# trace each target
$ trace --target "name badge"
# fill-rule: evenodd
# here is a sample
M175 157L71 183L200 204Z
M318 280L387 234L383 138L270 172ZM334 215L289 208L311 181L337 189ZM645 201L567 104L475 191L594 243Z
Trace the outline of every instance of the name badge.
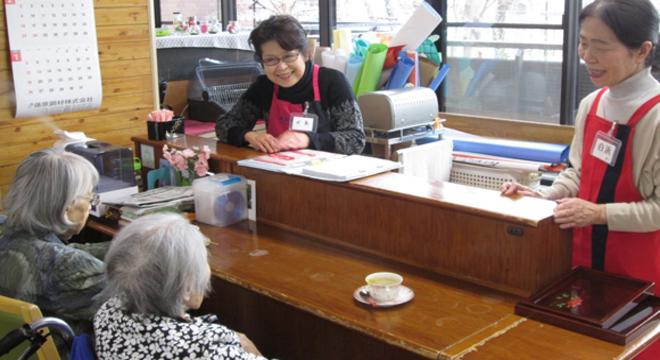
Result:
M304 132L316 132L317 127L318 123L318 115L311 113L292 113L290 121L290 130Z
M598 131L596 135L593 143L591 149L590 154L600 160L606 163L610 166L614 166L619 152L621 148L622 142L618 139L602 131Z

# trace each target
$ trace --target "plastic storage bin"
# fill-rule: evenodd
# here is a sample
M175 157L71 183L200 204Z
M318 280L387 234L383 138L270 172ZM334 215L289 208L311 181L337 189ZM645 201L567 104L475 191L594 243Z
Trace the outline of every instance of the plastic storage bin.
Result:
M195 70L196 78L190 87L188 95L189 107L189 115L191 119L203 121L216 121L218 116L228 112L248 88L262 72L259 64L253 63L226 64L210 59L201 59Z
M194 180L192 187L194 196L196 219L201 222L212 225L219 226L226 226L237 222L247 218L247 195L246 197L247 184L245 178L236 175L220 173L215 175Z
M135 173L133 166L133 156L132 152L129 148L119 147L105 142L92 140L82 143L77 143L66 146L65 150L79 155L90 161L98 171L100 175L100 179L96 191L100 193L136 186Z

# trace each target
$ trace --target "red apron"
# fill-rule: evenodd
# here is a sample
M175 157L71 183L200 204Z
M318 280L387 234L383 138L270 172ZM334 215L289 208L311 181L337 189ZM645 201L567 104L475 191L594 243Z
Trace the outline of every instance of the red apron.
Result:
M579 189L577 197L595 203L628 202L638 202L644 200L633 182L632 143L636 125L648 111L660 102L660 95L656 96L645 103L635 111L626 125L617 125L613 134L622 141L622 147L617 157L615 165L611 166L591 155L591 148L598 130L608 133L613 123L596 115L599 102L607 88L603 88L597 95L588 113L584 130L584 142L582 152L582 171ZM609 231L606 224L573 228L573 266L580 265L641 279L653 281L656 283L655 294L660 296L660 231L642 233L634 232ZM637 358L660 359L660 342L656 342Z
M289 123L292 113L298 112L303 113L303 104L293 104L283 100L278 99L279 88L278 84L274 84L274 89L267 124L267 132L276 138L283 133L289 130ZM320 102L320 94L318 82L319 65L313 65L312 81L314 96L314 101Z

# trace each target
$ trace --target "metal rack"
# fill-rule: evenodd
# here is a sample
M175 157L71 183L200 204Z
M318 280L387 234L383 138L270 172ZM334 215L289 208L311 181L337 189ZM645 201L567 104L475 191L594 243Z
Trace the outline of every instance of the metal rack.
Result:
M441 129L434 129L434 121L426 123L418 124L411 127L398 129L388 130L378 129L367 127L364 128L366 136L366 142L372 144L384 146L384 159L390 159L392 146L400 143L412 141L425 137L440 136L441 134Z

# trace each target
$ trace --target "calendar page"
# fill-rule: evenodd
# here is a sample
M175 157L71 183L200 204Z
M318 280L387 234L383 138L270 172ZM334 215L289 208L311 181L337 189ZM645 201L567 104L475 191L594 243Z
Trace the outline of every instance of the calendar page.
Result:
M16 117L27 117L68 112L80 111L99 108L102 100L102 91L95 23L93 0L4 0L16 100Z

